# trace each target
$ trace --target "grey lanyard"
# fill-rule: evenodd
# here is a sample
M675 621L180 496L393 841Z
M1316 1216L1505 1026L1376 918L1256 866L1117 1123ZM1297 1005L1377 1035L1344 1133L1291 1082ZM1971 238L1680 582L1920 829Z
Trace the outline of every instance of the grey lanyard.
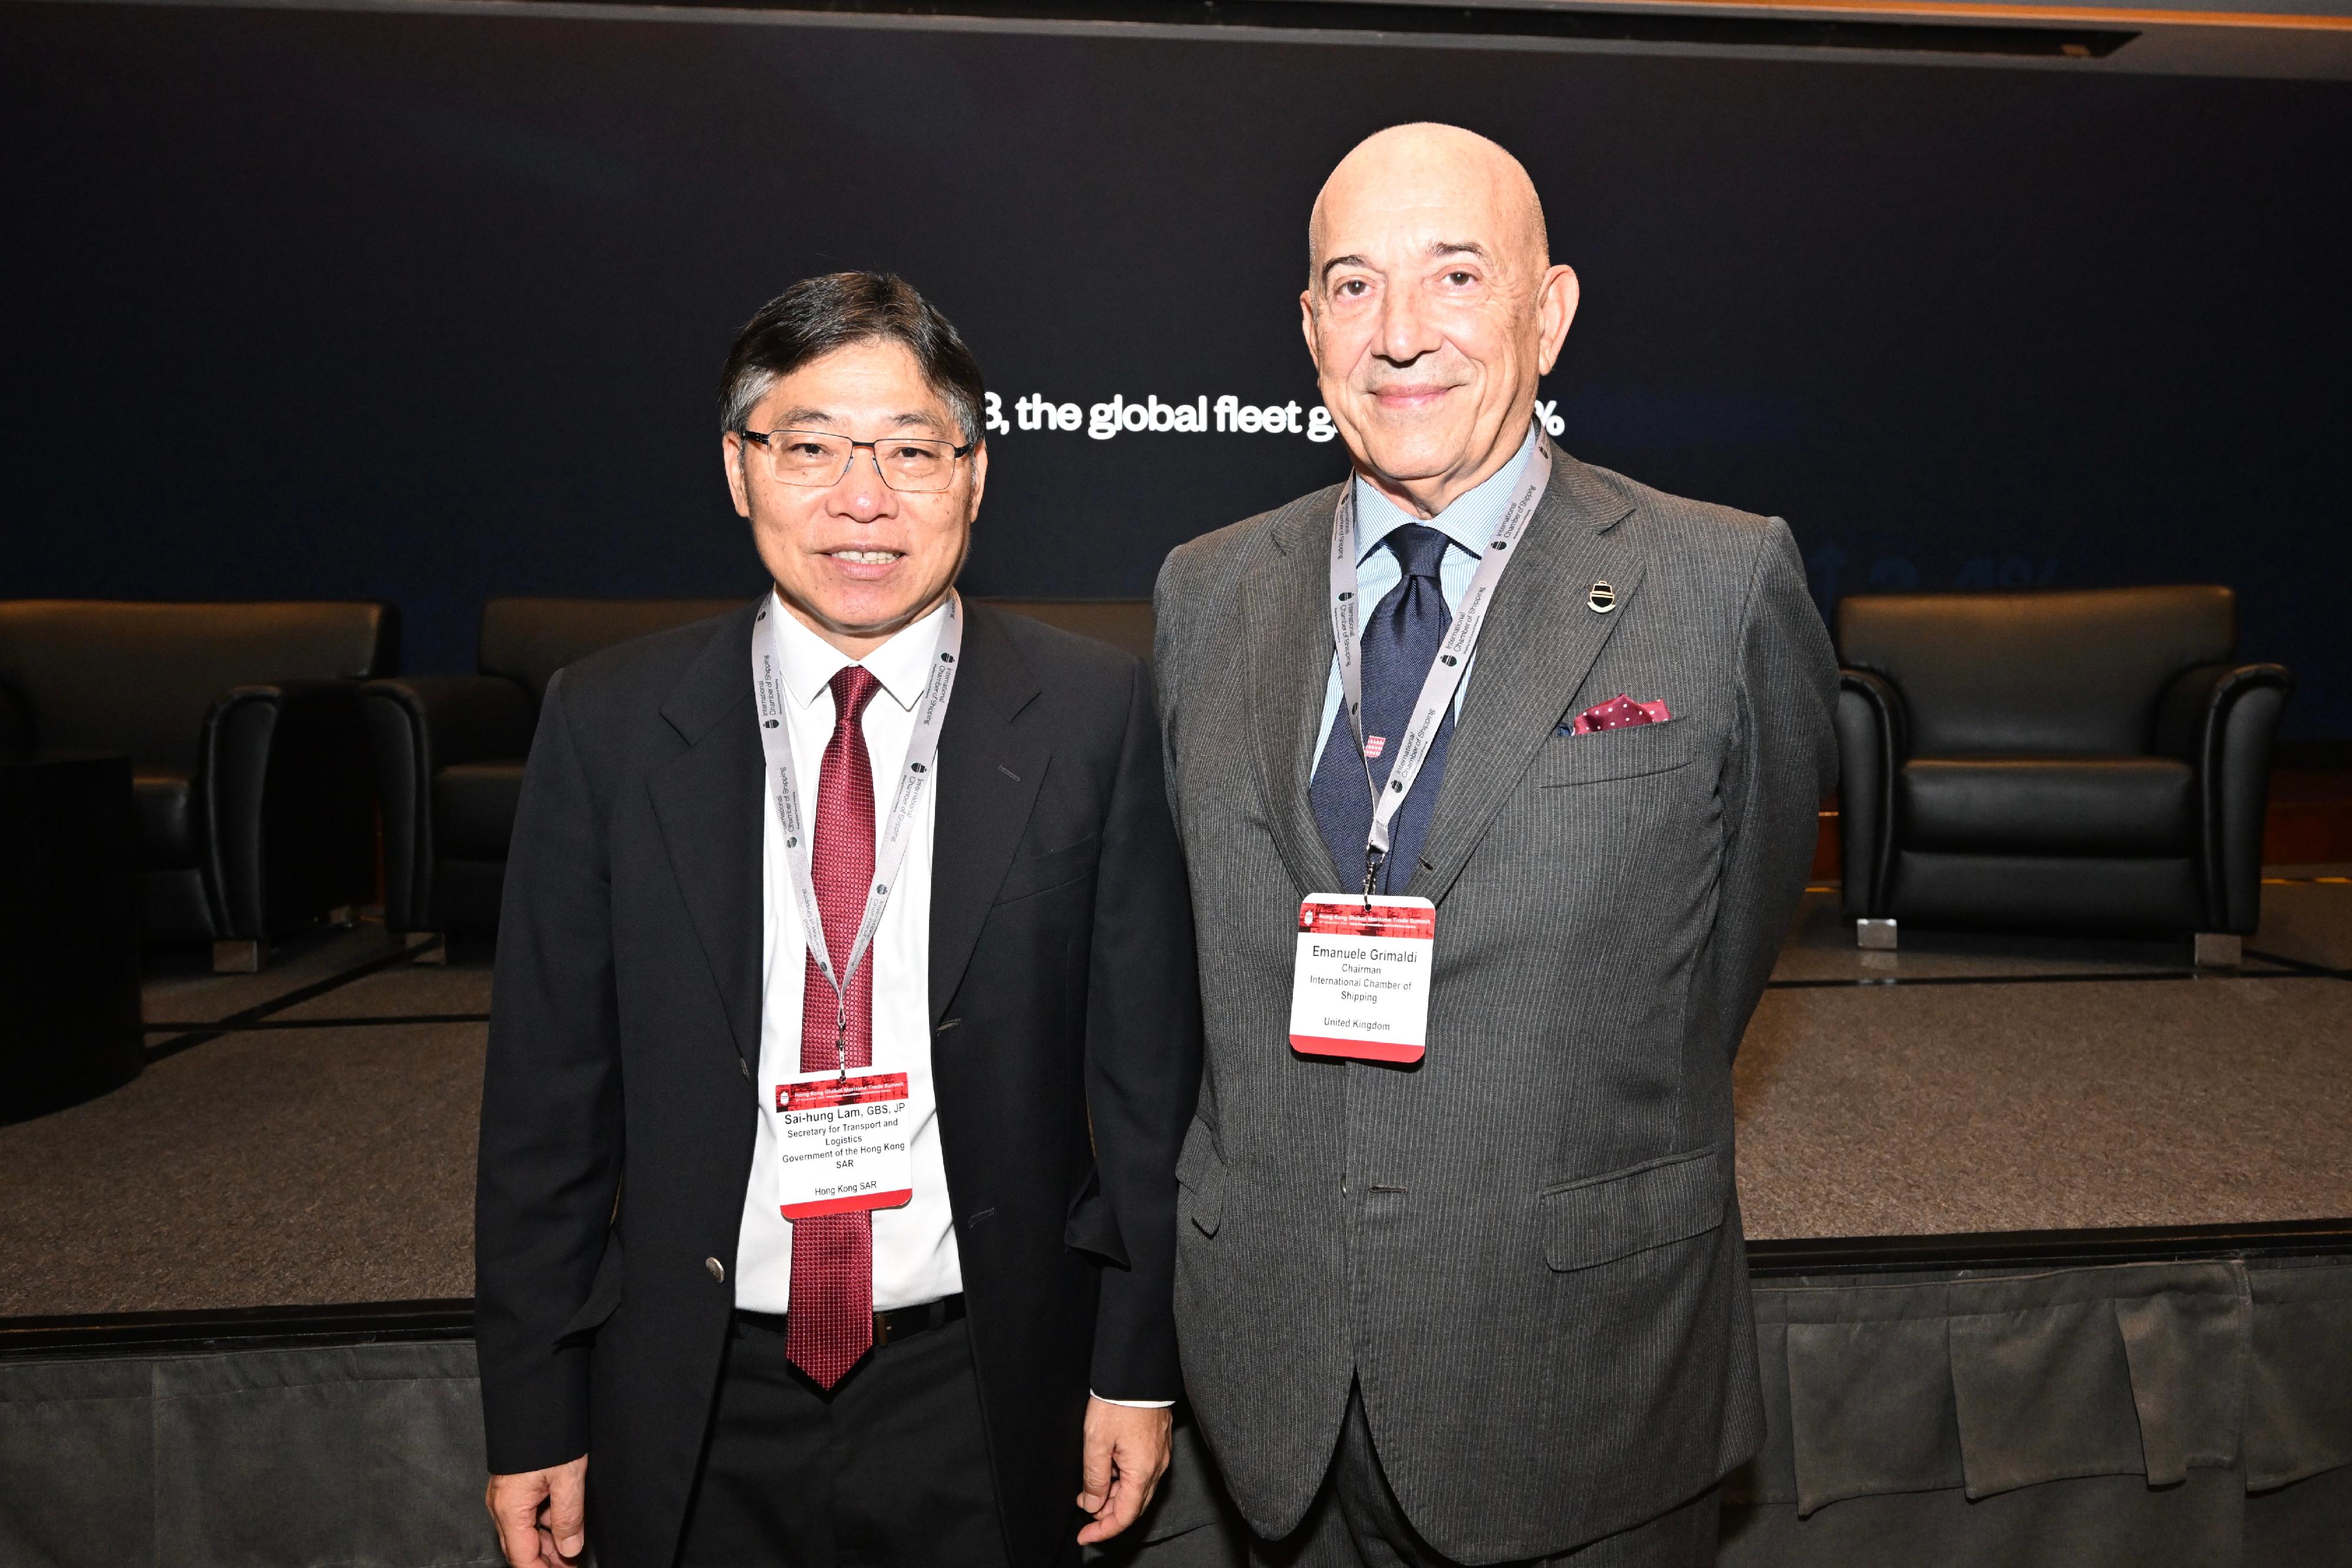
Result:
M1361 682L1359 608L1357 601L1359 550L1352 477L1343 487L1335 509L1329 567L1330 622L1341 674L1345 710L1373 803L1364 893L1367 902L1390 847L1391 822L1409 794L1463 678L1511 549L1525 530L1548 483L1551 465L1549 444L1539 438L1486 550L1479 563L1423 684L1404 735L1398 740L1385 791L1373 783L1360 718Z
M830 955L812 869L812 848L802 821L786 714L787 697L776 645L774 601L760 612L753 630L752 669L769 789L783 832L786 856L807 950L836 996L836 1062L845 1076L846 988L869 949L912 836L915 814L938 752L940 734L957 673L962 632L960 599L950 591L941 615L936 647L898 781L877 839L874 878L846 965L837 970Z

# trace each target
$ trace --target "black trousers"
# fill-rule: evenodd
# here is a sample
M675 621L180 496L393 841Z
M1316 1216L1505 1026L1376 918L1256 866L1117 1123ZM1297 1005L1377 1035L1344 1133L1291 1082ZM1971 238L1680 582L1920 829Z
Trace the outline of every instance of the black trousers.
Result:
M781 1330L738 1317L733 1327L709 1438L683 1535L678 1568L1008 1568L991 1472L966 1322L958 1321L877 1347L828 1396L788 1363Z
M1352 1389L1339 1442L1323 1487L1297 1530L1281 1542L1253 1541L1251 1561L1260 1568L1461 1568L1454 1560L1434 1552L1414 1531L1384 1476L1359 1393ZM1719 1486L1652 1521L1562 1554L1523 1564L1525 1568L1709 1568L1715 1563L1720 1492Z

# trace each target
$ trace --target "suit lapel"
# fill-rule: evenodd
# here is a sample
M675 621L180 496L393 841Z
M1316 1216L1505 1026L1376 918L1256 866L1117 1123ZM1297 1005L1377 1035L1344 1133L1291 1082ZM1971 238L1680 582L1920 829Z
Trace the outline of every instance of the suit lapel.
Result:
M1247 691L1226 695L1248 703L1258 770L1276 847L1301 894L1339 890L1339 875L1315 818L1308 790L1322 737L1318 728L1333 653L1327 601L1328 530L1339 487L1331 486L1293 503L1270 532L1274 549L1259 560L1244 582L1244 627L1249 674Z
M756 723L751 668L751 635L757 604L727 617L661 707L662 716L688 745L686 752L652 772L647 783L656 815L688 913L714 978L738 1052L756 1070L760 1053L761 981L758 960L761 929L763 756Z
M991 906L1021 841L1051 756L1044 737L1017 729L1014 719L1039 695L1039 685L1004 627L1002 612L965 601L968 617L961 669L940 733L935 794L933 877L929 942L929 997L933 1022L939 1022L968 965Z
M1552 477L1515 562L1506 571L1479 642L1459 725L1453 739L1423 857L1406 892L1441 901L1463 869L1505 798L1550 735L1639 588L1645 564L1634 539L1615 530L1633 505L1582 465L1554 447ZM1605 579L1616 590L1617 610L1597 613L1586 602L1591 584Z

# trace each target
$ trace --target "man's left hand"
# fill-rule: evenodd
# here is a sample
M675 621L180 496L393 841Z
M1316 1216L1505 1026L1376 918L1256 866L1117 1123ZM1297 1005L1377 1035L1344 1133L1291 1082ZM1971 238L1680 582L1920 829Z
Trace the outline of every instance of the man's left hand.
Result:
M1082 1491L1076 1504L1094 1520L1078 1532L1079 1544L1093 1544L1114 1538L1133 1523L1148 1504L1169 1463L1173 1411L1165 1407L1132 1407L1090 1397L1084 1423Z

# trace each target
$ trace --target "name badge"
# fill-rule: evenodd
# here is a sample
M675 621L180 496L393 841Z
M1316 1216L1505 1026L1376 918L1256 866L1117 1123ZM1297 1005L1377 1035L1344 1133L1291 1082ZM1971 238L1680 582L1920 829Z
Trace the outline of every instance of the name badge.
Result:
M1434 905L1428 899L1404 896L1365 898L1359 894L1309 894L1299 909L1290 1022L1290 1044L1302 1054L1403 1064L1420 1061L1424 1052L1430 978L1433 960Z
M776 1129L782 1157L781 1212L787 1220L899 1207L912 1199L907 1073L818 1071L785 1078L776 1085Z

